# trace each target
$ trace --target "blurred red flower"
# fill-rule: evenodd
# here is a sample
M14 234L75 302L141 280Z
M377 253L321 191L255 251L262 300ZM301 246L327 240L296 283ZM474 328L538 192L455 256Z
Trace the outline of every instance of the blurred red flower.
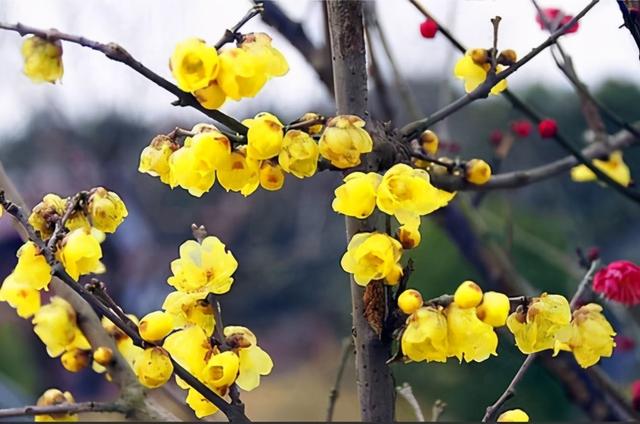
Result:
M598 271L594 277L593 284L593 291L600 293L606 298L629 306L640 304L640 267L629 261L620 260L610 263L608 266Z
M542 8L542 13L546 19L546 20L551 26L551 30L554 31L568 23L573 19L573 15L567 15L561 10L557 8ZM577 22L566 30L566 34L575 33L579 28L579 23ZM539 25L541 29L545 29L545 22L539 13L536 17L536 21Z

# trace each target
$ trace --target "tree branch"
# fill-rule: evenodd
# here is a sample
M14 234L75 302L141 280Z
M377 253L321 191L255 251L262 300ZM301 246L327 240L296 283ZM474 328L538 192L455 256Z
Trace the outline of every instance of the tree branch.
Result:
M127 410L117 402L110 403L98 402L82 402L80 403L68 403L56 405L42 406L35 405L13 408L0 409L0 418L6 418L22 416L42 415L63 414L74 414L82 412L117 412L125 414Z
M189 106L198 110L214 120L224 125L230 129L243 135L247 132L247 127L235 119L218 110L210 110L203 107L192 94L183 91L175 85L154 72L137 60L121 46L115 43L103 43L91 40L84 37L60 32L54 29L45 30L24 25L20 23L14 24L0 23L0 29L16 32L22 36L30 34L49 40L62 40L95 50L104 54L107 58L124 64L172 94L179 98L173 104L179 106Z
M346 365L350 357L353 353L353 342L351 338L344 338L342 345L342 351L334 384L329 395L329 402L327 410L326 421L332 423L335 406L339 395L339 390Z
M409 404L414 412L417 422L424 422L425 420L422 410L414 394L413 393L412 388L406 381L402 386L396 387L396 392L402 396ZM434 406L434 412L435 410L435 404ZM437 422L437 419L433 420Z

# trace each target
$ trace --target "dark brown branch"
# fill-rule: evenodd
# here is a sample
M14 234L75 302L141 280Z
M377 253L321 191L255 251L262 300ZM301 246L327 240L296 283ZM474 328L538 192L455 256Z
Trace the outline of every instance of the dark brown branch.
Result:
M127 413L126 409L116 402L112 403L96 402L83 402L79 403L73 403L45 406L37 406L37 405L14 408L0 409L0 418L5 418L23 416L62 414L74 414L84 412L92 412L96 413L101 412L114 412Z
M329 402L327 410L326 421L328 422L332 422L336 403L339 396L339 390L346 365L351 355L353 355L353 342L351 338L344 338L342 345L340 361L338 367L334 384L329 395Z
M623 19L624 25L630 32L639 50L640 50L640 17L637 13L634 15L630 12L623 0L617 0Z
M529 354L506 389L494 404L488 407L484 416L481 422L486 422L491 419L497 414L504 403L515 395L516 389L517 386L535 360L539 356L539 352ZM597 260L592 262L588 271L578 286L576 291L570 302L570 309L574 310L582 296L589 287L596 270L598 269L599 264L599 260Z
M249 10L240 20L239 22L230 29L226 30L224 34L218 42L214 46L215 49L218 50L226 44L235 41L238 35L238 31L248 22L254 17L260 14L263 10L263 6L261 4L257 4Z
M198 110L214 120L224 125L233 131L245 135L247 131L247 127L235 119L218 110L210 110L203 107L192 94L183 91L173 84L148 68L136 59L121 46L115 43L103 43L88 39L84 37L60 32L54 29L45 30L24 25L20 23L12 24L0 23L0 29L16 32L22 36L30 34L49 40L62 40L95 50L100 52L110 59L122 63L131 68L152 82L179 98L171 104L179 106L189 106Z

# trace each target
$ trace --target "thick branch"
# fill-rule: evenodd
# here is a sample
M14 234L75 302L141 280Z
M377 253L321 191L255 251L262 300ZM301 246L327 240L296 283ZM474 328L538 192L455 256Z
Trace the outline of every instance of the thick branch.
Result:
M182 91L175 85L154 72L137 60L120 45L113 43L103 43L91 40L81 36L73 35L60 32L54 29L45 30L24 25L20 23L12 24L0 23L0 29L17 32L22 36L32 34L45 39L54 40L62 40L95 50L101 52L110 59L125 64L152 82L178 97L177 101L172 104L182 106L190 106L200 111L212 119L226 126L230 129L243 135L247 133L247 128L235 119L218 110L210 110L203 107L192 94Z

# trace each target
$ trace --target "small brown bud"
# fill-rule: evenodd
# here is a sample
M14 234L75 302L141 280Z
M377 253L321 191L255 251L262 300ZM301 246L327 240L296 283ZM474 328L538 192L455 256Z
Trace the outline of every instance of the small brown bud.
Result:
M93 354L93 358L95 362L103 366L108 366L112 362L113 358L113 352L110 348L103 346L96 348Z
M516 52L512 49L506 49L502 51L501 51L497 59L498 63L503 65L510 66L514 64L517 60L517 56Z
M476 48L477 49L472 49L470 55L472 59L476 64L481 66L489 62L489 53L486 49Z
M439 143L439 139L436 133L430 130L425 130L420 136L420 143L424 151L430 154L434 155L437 151Z

